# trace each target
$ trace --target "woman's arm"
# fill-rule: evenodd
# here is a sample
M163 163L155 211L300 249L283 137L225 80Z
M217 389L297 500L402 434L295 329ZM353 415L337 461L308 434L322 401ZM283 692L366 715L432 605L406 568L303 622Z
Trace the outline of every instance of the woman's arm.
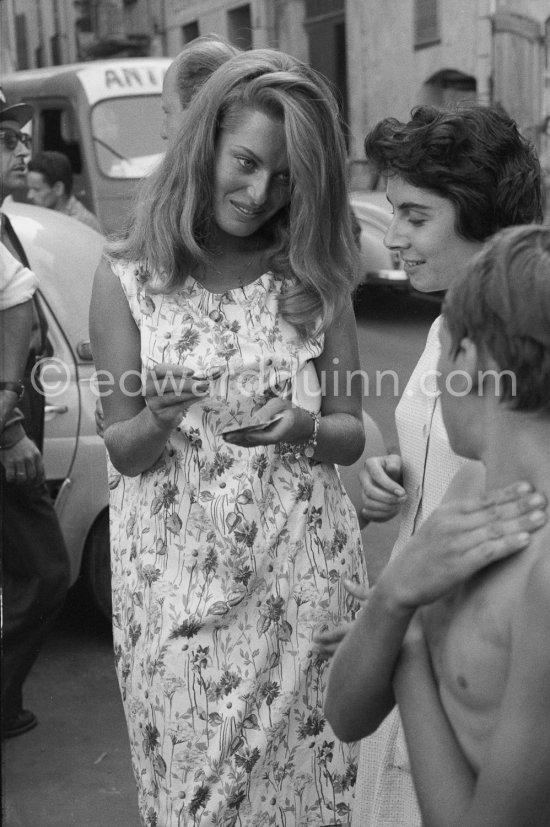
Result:
M355 321L352 304L349 299L326 333L323 352L314 362L322 390L321 419L317 437L317 445L313 457L317 461L346 465L353 463L361 454L365 440L362 415L362 386ZM284 442L294 444L304 443L312 436L314 428L313 420L309 413L301 408L292 406L291 401L277 398L269 401L260 412L257 420L265 421L281 413L281 419L267 430L243 435L228 435L223 438L228 442L249 447Z
M155 376L149 376L145 388L142 387L140 345L140 334L119 281L106 261L102 261L97 270L93 289L90 314L90 334L104 413L104 439L112 462L120 473L133 477L151 467L161 454L172 431L178 425L187 406L206 389L203 384L185 381L186 372L178 366L160 365L155 368ZM165 379L171 380L162 388Z
M346 302L326 333L323 351L315 361L315 365L322 390L321 419L314 459L323 462L336 463L340 465L350 465L360 457L365 443L362 408L363 387L359 356L356 323L351 299Z
M361 609L337 648L331 665L325 704L325 714L338 738L344 742L357 741L375 731L394 706L392 676L406 630L415 609L399 604L390 590L386 588L381 576L372 590L366 603Z

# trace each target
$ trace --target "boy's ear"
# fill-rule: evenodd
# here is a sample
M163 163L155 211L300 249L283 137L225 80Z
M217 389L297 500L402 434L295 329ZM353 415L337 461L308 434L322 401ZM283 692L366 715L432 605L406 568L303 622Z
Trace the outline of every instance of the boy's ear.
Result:
M477 346L469 337L464 337L460 342L456 355L455 362L455 369L458 373L458 376L462 375L464 379L464 391L468 384L472 390L476 390L478 385L478 380L479 374L482 369L479 358L479 351ZM455 386L457 380L454 380Z
M478 347L469 337L463 337L460 342L455 359L456 369L461 370L468 374L473 380L479 370L478 351Z
M57 197L62 197L65 193L65 186L62 181L56 181L53 186L54 191Z

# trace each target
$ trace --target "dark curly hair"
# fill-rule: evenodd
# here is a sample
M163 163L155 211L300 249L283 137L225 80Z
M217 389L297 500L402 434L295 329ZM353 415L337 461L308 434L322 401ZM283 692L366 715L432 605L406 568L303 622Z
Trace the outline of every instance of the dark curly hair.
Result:
M519 131L516 123L498 106L460 105L455 107L442 109L429 106L419 106L412 110L410 122L405 123L391 117L380 121L365 138L365 153L372 166L382 174L399 176L415 187L430 190L454 203L457 217L456 228L457 234L468 240L483 241L502 228L513 225L542 222L544 199L540 164L534 147Z

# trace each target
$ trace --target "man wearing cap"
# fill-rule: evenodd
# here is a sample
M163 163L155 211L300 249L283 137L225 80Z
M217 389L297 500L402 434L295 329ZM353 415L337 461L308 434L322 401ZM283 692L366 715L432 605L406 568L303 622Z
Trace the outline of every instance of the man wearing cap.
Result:
M2 737L13 737L32 729L37 723L36 715L23 708L22 690L24 682L37 656L45 634L63 604L69 581L68 556L55 511L45 485L41 453L44 416L44 398L36 374L31 380L31 373L37 359L47 353L47 324L35 291L35 276L29 269L25 252L7 216L1 213L0 276L0 306L2 329L2 358L0 362L0 469L3 617L2 642ZM21 130L33 115L32 107L25 104L8 106L0 93L0 200L26 184L26 167L31 137Z

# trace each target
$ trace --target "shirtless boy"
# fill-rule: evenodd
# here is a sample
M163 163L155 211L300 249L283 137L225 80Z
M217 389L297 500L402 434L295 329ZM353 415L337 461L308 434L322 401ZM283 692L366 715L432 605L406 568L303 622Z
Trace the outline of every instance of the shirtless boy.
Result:
M544 506L550 491L550 229L533 225L501 231L474 260L466 276L452 286L445 303L438 377L444 421L453 450L466 457L481 460L458 473L444 502L385 568L358 619L334 656L326 712L336 734L348 741L372 732L397 701L403 722L424 827L547 827L550 821L550 527L545 524ZM539 493L488 507L486 516L473 508L473 498L485 492L489 502L502 486L513 492L516 481L524 480ZM533 531L530 543L520 543L521 532ZM501 509L501 521L491 523L490 516Z

